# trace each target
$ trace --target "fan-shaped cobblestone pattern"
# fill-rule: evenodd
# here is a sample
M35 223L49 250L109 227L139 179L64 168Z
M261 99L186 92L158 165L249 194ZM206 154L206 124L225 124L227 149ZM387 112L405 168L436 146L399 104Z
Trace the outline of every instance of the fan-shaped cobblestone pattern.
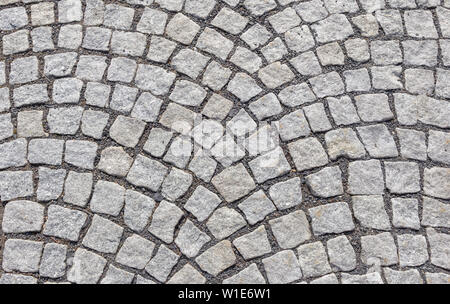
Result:
M0 113L1 283L420 283L450 283L450 0L149 0L64 0L58 1L0 0Z

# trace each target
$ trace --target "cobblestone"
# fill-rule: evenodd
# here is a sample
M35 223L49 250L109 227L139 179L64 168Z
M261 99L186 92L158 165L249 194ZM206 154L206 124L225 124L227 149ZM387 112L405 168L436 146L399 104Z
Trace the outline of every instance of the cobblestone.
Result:
M0 284L100 283L104 284L209 283L388 284L449 283L450 173L449 135L450 121L450 1L444 0L113 0L0 0L0 199L3 203Z

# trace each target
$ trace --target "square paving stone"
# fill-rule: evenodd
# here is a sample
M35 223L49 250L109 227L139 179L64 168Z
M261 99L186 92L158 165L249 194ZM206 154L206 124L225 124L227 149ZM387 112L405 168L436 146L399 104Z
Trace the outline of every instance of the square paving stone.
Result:
M348 166L349 177L348 182L348 187L347 191L351 194L383 194L385 186L384 183L383 173L382 173L380 161L376 160L369 160L365 161L358 161L350 162Z
M151 257L155 246L153 242L146 239L138 235L134 234L125 240L116 257L115 261L123 265L137 269L144 269Z
M61 165L62 161L63 152L64 146L64 140L54 139L33 139L29 141L28 150L28 161L33 164Z
M354 249L349 240L346 236L339 236L328 240L326 245L330 264L331 264L333 271L339 270L344 271L350 271L356 268L356 254Z
M237 231L246 225L245 219L235 210L227 207L223 207L216 210L208 220L206 224L209 230L214 236L216 238L220 240L225 238Z
M103 24L108 27L111 27L117 29L123 29L125 30L130 28L132 23L135 12L134 9L127 7L119 5L113 4L105 5L105 13L104 20Z
M168 248L163 244L159 248L156 254L150 261L145 268L145 271L155 278L161 282L165 282L173 269L177 263L180 257L178 254Z
M80 102L80 93L83 86L83 82L75 78L65 78L61 79L58 79L53 82L53 101L58 104L67 103L71 103L75 104Z
M117 84L114 89L109 105L110 109L117 111L127 114L132 110L134 104L138 93L138 89L133 87L124 86L119 84Z
M183 211L174 204L166 201L162 201L159 205L154 211L151 223L148 229L149 232L164 242L168 244L172 243L174 239L175 228L183 215Z
M114 266L110 264L108 270L102 280L101 278L100 284L131 284L134 278L135 274L121 269Z
M78 248L75 252L73 259L73 263L67 275L67 280L74 283L81 284L93 284L97 283L101 276L103 272L105 266L107 262L106 259L99 255L87 250L82 248Z
M263 225L262 225L253 231L235 239L233 242L233 244L244 258L244 259L249 260L266 254L271 252L271 247L269 241L267 237L267 233Z
M358 133L366 149L371 157L378 158L397 157L398 155L397 147L393 137L391 133L384 124L379 124L375 125L358 127L357 128Z
M411 162L388 162L384 162L385 167L386 183L386 188L392 193L404 194L405 193L413 193L421 191L420 180L420 176L419 167L417 163Z
M120 55L129 56L142 56L144 52L147 42L147 36L143 34L135 32L114 31L111 40L111 49L112 53Z
M255 188L255 184L252 178L242 163L234 166L226 168L223 171L212 178L212 183L223 197L229 202L232 202L246 195Z
M308 221L304 212L300 210L298 210L269 221L270 226L273 233L277 242L282 249L288 249L293 248L306 241L311 238L311 234Z
M54 243L47 243L44 248L40 265L39 270L39 275L44 277L55 278L59 278L65 275L66 271L67 246L65 245Z
M0 199L3 201L7 201L18 198L27 197L32 196L34 187L33 176L33 171L0 171Z
M107 79L110 81L119 81L129 83L133 80L137 68L137 64L134 60L127 58L121 57L117 57L112 59L107 72Z
M66 53L52 54L44 57L44 74L47 75L62 77L60 76L68 76L71 74L72 70L75 65L77 57L78 57L77 53L73 52L68 52Z
M35 110L29 111L20 111L17 116L17 135L20 137L42 137L47 135L44 130L43 125L43 111Z
M352 196L352 205L355 218L357 219L362 226L369 228L381 230L390 230L391 226L389 218L385 208L385 204L382 195L371 195L369 196Z
M38 64L38 58L34 56L30 57L18 58L12 61L10 66L9 83L12 84L21 84L30 82L39 79Z
M316 207L310 208L308 211L312 221L311 220L312 229L315 235L320 235L330 233L338 233L355 230L355 226L353 221L351 212L347 203L343 202L339 202L335 203L330 203Z
M221 199L217 195L206 188L200 185L194 190L194 191L190 197L185 204L184 208L195 216L199 221L203 221L209 217L209 216L221 202Z
M400 267L419 266L423 264L428 261L429 257L427 248L427 244L425 236L419 235L406 234L402 234L397 236L398 248L399 261Z
M188 49L182 49L175 55L171 61L171 65L179 72L188 76L193 79L196 79L197 77L202 71L204 69L210 58L210 57L204 55L198 52Z
M300 204L302 202L302 198L301 181L299 177L295 177L285 181L279 182L273 185L269 189L269 194L273 202L279 211L280 210L288 209Z
M199 25L184 15L179 13L172 17L172 18L168 23L166 29L166 34L171 38L181 43L188 45L190 44L200 29Z
M274 205L261 189L251 195L247 198L242 201L238 206L238 207L244 214L248 222L252 225L265 219L266 216L277 210Z
M82 32L82 26L78 24L68 24L70 25L65 25L61 26L60 31L59 29L58 41L57 43L58 47L76 50L77 49L81 46L83 33Z
M64 158L65 162L80 168L87 169L94 169L94 161L96 157L98 148L98 144L90 141L78 140L67 140L65 147L65 156Z
M13 201L6 204L4 210L2 224L2 229L4 233L13 233L36 232L40 231L42 227L44 220L44 207L38 203L30 201L22 200L16 200L18 201Z
M211 247L204 252L195 259L196 262L200 267L203 270L214 276L216 276L223 271L228 268L232 266L236 263L236 257L232 249L231 243L227 240L224 240Z
M65 183L64 190L64 196L63 198L64 202L82 207L86 205L90 196L92 190L93 178L92 173L81 173L70 171L67 176Z
M17 239L7 239L4 245L3 254L2 267L5 271L10 272L17 271L25 273L31 273L38 272L43 246L43 242L39 242L27 240Z
M127 180L134 185L144 187L149 189L153 191L158 191L162 183L164 178L168 172L168 168L164 165L158 161L151 159L141 155L138 155L135 160L127 175Z
M29 38L29 31L24 29L25 30L20 30L13 33L7 34L2 37L3 47L3 54L5 55L9 55L26 51L30 49Z
M299 263L304 277L307 278L320 276L331 272L331 268L328 262L327 254L326 254L324 245L319 241L308 244L302 245L297 248L297 252L299 257Z
M319 197L331 197L343 194L342 173L338 166L334 166L332 167L324 168L317 172L306 176L306 182L308 186L313 194Z
M64 180L66 176L66 169L52 169L44 167L40 167L38 172L39 178L38 187L36 192L38 201L47 201L54 200L58 199L61 195L63 191Z
M189 258L195 257L199 253L203 246L212 239L204 232L189 220L186 221L181 227L175 240L175 244L179 247L182 253Z
M54 204L49 206L47 213L47 219L44 227L43 234L49 236L53 236L71 241L78 241L80 234L81 230L84 226L86 222L87 218L87 214L80 211L62 207Z
M90 226L86 234L83 239L82 244L87 247L98 251L104 253L116 253L123 233L123 228L117 224L107 219L97 215L94 215Z
M386 266L393 265L398 263L397 247L392 236L389 232L384 232L379 234L373 235L361 236L361 258L363 262L367 265L373 265L378 263L378 265Z
M135 83L137 87L143 90L147 90L151 91L155 95L162 95L168 93L168 92L176 77L175 73L166 70L158 66L139 64L138 67L135 78Z
M76 106L69 107L51 108L47 116L47 120L50 132L50 133L66 135L74 135L78 131L83 111L83 107Z
M124 202L125 188L113 182L110 182L101 180L96 183L92 197L90 203L90 208L93 212L106 214L114 216L117 216L123 208Z
M300 139L294 142L288 144L288 148L291 156L294 162L295 166L298 171L302 171L313 168L322 166L328 164L328 157L321 143L314 137L308 137L310 138Z
M393 216L392 221L394 227L404 228L408 228L416 230L420 229L420 225L418 200L414 198L392 198L391 200Z
M131 229L138 232L142 231L144 229L148 222L155 206L155 201L151 198L136 191L132 190L127 190L125 194L124 220L125 224Z
M139 140L143 133L146 125L146 123L138 119L128 117L119 115L114 122L110 128L109 132L109 136L118 143L126 147L134 147L138 144Z
M284 284L296 281L302 278L302 272L297 258L292 250L284 250L262 260L263 265L267 275L268 280L270 284Z

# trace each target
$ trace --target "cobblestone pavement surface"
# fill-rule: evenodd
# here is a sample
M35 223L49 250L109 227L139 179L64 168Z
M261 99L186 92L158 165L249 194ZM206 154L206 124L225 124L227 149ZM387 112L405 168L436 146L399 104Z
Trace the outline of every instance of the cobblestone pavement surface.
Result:
M0 0L0 113L1 283L418 283L450 283L450 0L441 0L97 0Z

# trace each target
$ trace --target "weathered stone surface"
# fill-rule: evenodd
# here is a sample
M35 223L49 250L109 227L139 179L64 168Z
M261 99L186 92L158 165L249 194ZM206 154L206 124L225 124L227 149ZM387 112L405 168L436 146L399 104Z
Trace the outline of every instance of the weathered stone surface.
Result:
M47 214L47 219L44 228L43 233L44 235L53 236L72 241L78 241L80 234L81 230L85 225L87 218L87 214L81 211L71 209L52 204L48 209Z
M325 248L321 242L316 242L308 244L302 245L297 248L299 259L299 263L302 270L303 276L306 278L315 277L327 274L327 273L331 272L331 268L329 264Z
M196 263L200 266L200 268L210 274L215 276L236 263L236 257L232 249L231 244L228 240L224 240L211 247L195 259Z
M43 246L43 242L39 242L27 240L17 239L9 239L4 243L2 266L3 269L8 272L12 272L17 271L25 273L31 273L38 272L42 251Z
M292 250L284 250L262 260L263 265L267 275L268 280L270 284L284 284L296 281L302 278L302 272L297 258Z
M351 194L359 194L363 195L378 194L383 194L384 188L384 180L381 168L380 162L377 160L369 160L367 161L358 161L350 162L348 166L349 177L348 182L348 192Z
M207 222L206 225L211 233L215 236L214 237L220 240L225 238L237 231L246 225L246 220L235 210L227 207L223 207L216 210L211 216Z
M54 243L49 243L45 245L42 255L42 257L39 269L39 275L44 277L57 278L64 276L66 269L67 246L65 245Z
M313 174L306 176L306 182L312 193L317 196L322 197L331 197L343 194L343 188L341 175L341 171L338 166L331 167L325 168Z
M259 190L251 195L238 205L238 207L244 214L248 222L252 225L256 224L258 222L262 221L268 215L275 211L276 209L272 202L267 197L263 191Z
M269 188L269 194L271 198L277 209L281 210L288 209L295 206L300 204L302 201L302 197L301 182L299 177L295 177L285 181L276 183Z
M298 171L302 171L317 167L323 166L328 163L328 157L321 143L314 137L310 137L305 139L301 139L291 143L288 146L289 151L293 159L295 166Z
M281 248L286 249L293 248L311 238L311 234L308 221L304 212L299 210L277 218L269 221L270 226L273 233L277 242Z
M93 182L93 178L92 173L81 173L70 171L67 176L65 183L63 200L68 203L82 207L86 205L90 196L92 189Z
M263 225L258 227L258 228L251 232L235 239L233 242L233 244L244 258L244 259L249 260L263 255L271 252L271 247L269 241L267 237L267 233Z
M126 178L130 183L139 186L147 188L153 191L157 191L160 187L168 171L167 167L161 163L155 160L146 157L139 154L135 159L132 166L129 171Z
M97 215L94 215L90 226L84 238L83 239L82 244L87 247L104 253L116 253L123 233L123 229L122 227L107 219Z
M161 282L165 282L173 268L177 263L179 259L179 255L166 247L163 243L159 248L156 254L150 261L145 268L146 272L147 272L156 279Z
M419 266L425 263L429 258L427 248L426 237L419 235L403 234L397 236L399 263L401 267L410 266Z
M203 221L209 217L209 216L216 208L221 202L221 199L215 193L200 185L194 191L184 206L184 208L195 216L199 221Z
M65 284L70 283L135 284L239 284L292 283L296 284L449 283L450 131L450 0L84 0L41 1L33 0L0 0L0 168L0 190L2 233L0 284Z
M391 200L393 216L392 221L393 227L405 228L409 228L417 230L420 229L419 210L418 204L418 200L413 198L392 198Z
M4 233L13 233L36 232L40 231L42 227L44 220L44 207L38 203L30 201L18 200L7 203L4 209L3 216L2 225L2 229Z
M252 264L238 273L228 278L223 280L222 284L265 284L266 282L264 278L255 263Z
M424 184L423 189L425 194L435 197L445 199L450 199L450 184L449 186L450 180L449 176L450 174L450 169L446 168L438 167L434 167L430 168L424 168Z
M248 193L255 188L255 184L253 180L245 168L242 164L238 164L238 165L227 168L217 175L213 177L211 183L216 187L219 192L228 202L232 202L244 196Z
M182 210L178 208L175 204L166 201L162 201L156 209L155 209L151 223L148 229L150 233L151 233L163 241L169 244L173 241L174 237L175 226L177 225L181 218L183 214Z
M93 212L106 214L114 216L117 216L123 208L124 202L125 189L121 186L113 182L100 180L96 183L92 197L89 204L90 208Z
M107 262L104 258L99 255L85 249L81 248L77 249L73 258L73 262L72 266L69 271L67 277L68 281L79 284L93 284L97 283L101 276L105 267Z
M63 191L64 180L66 176L66 169L51 169L43 167L40 167L38 172L39 176L38 187L36 192L38 201L46 201L55 200L59 198Z
M125 224L131 229L135 231L139 232L143 230L147 224L155 206L155 201L151 198L133 190L126 190L125 195L124 220Z
M352 196L352 205L355 218L359 221L362 226L369 228L381 230L390 230L391 226L388 215L386 211L383 196L379 195L371 195L367 196Z
M354 230L355 226L353 222L351 212L349 208L347 203L341 202L331 203L317 207L311 208L308 210L312 221L311 223L312 229L315 235L320 235L328 233L339 233Z
M179 247L182 253L186 256L190 258L195 257L206 243L207 243L212 239L208 235L197 227L188 219L181 227L175 240L175 244Z
M154 243L138 235L134 234L127 238L118 252L115 261L123 265L134 268L139 269L144 269L151 257L155 247Z
M175 273L172 277L167 283L170 284L203 284L206 282L206 278L197 270L189 264L185 264L182 269Z
M427 237L430 249L430 260L432 264L443 268L447 270L450 269L450 262L448 246L450 239L450 235L443 233L439 233L432 228L426 228Z
M354 249L346 236L339 236L334 238L327 241L327 250L329 259L332 269L335 269L343 271L350 271L356 268L356 254Z
M376 235L361 236L361 258L363 262L367 265L380 265L387 266L397 264L398 262L397 248L394 242L392 235L388 232L384 232Z

